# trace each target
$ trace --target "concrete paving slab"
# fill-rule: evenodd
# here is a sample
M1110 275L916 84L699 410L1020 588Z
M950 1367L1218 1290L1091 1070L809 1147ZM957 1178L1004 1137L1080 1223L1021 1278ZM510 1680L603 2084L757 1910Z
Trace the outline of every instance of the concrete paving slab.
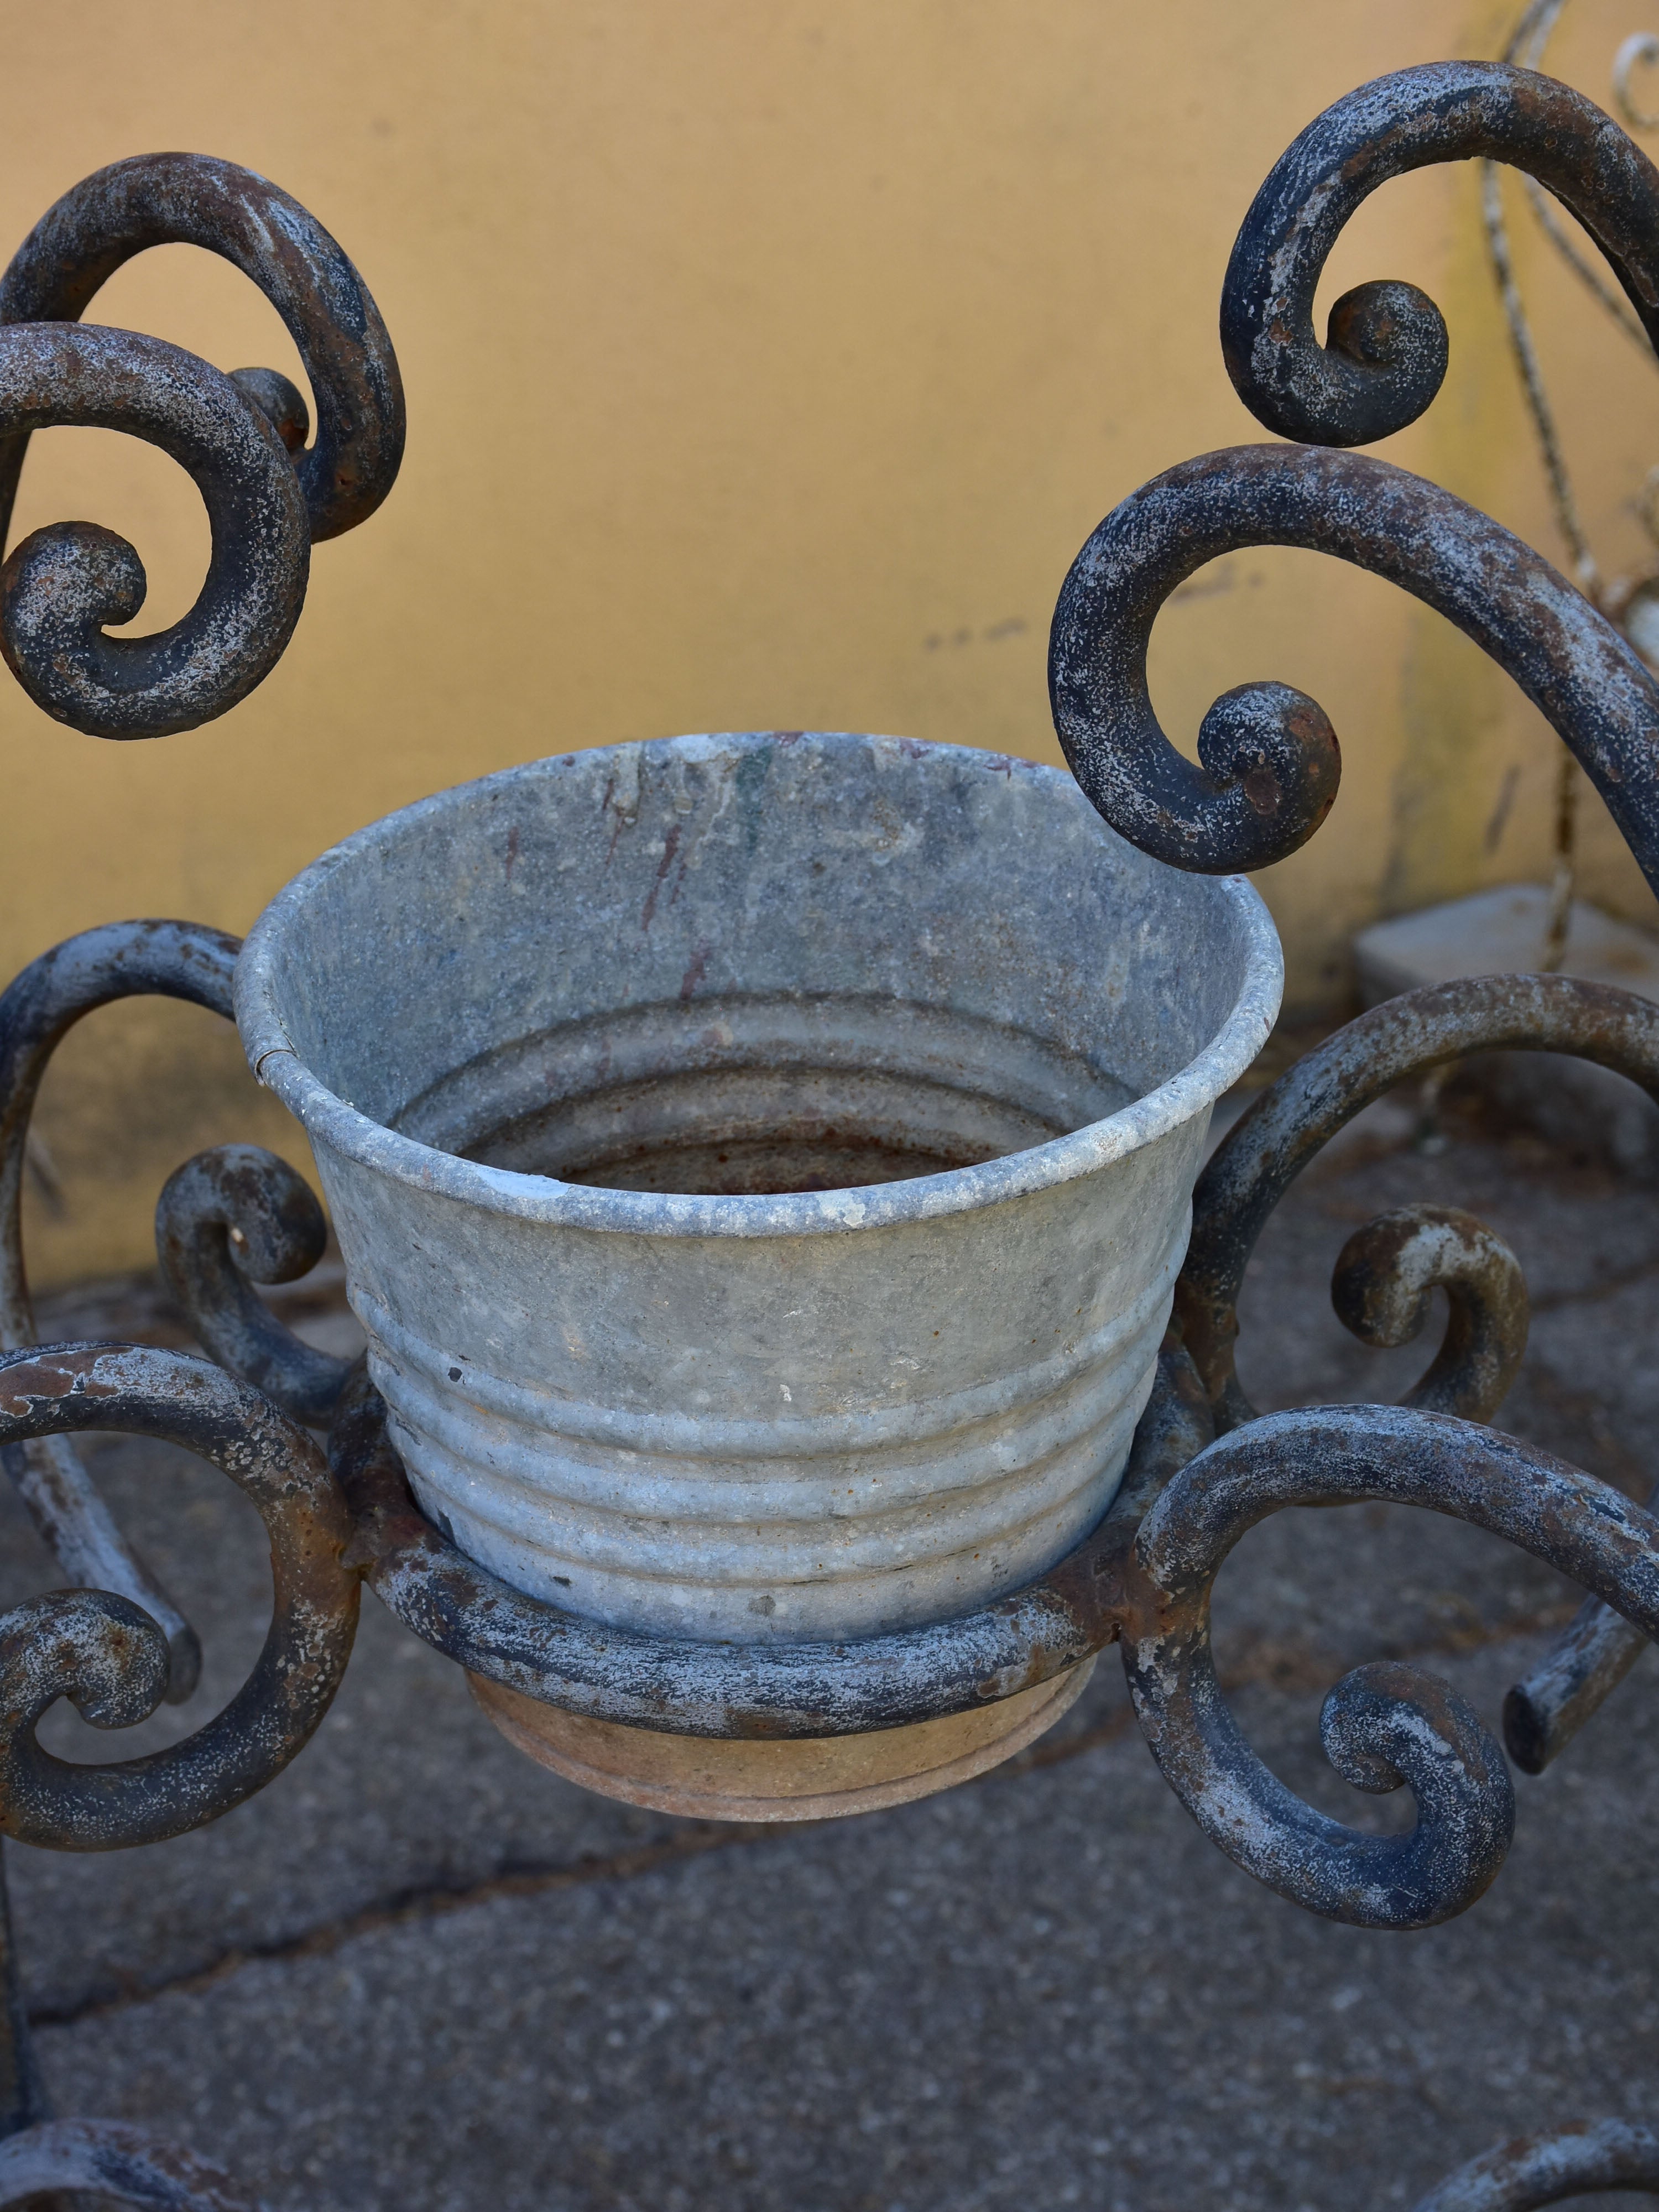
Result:
M44 2053L61 2096L171 2126L261 2179L275 2205L515 2212L562 2206L872 2208L1085 2203L1129 2212L1407 2205L1439 2172L1497 2136L1589 2109L1659 2119L1659 1993L1652 1966L1656 1870L1632 1845L1659 1810L1659 1713L1632 1698L1632 1715L1528 1793L1519 1844L1497 1891L1462 1922L1397 1940L1310 1921L1237 1874L1193 1829L1132 1737L890 1814L799 1834L763 1836L619 1877L491 1894L441 1917L390 1918L331 1946L46 2032ZM1253 1736L1290 1779L1328 1795L1301 1712L1261 1690L1243 1708ZM1486 1703L1525 1655L1515 1644L1447 1668Z
M1544 956L1551 899L1548 886L1522 882L1496 887L1376 923L1359 933L1354 943L1362 988L1371 1004L1428 981L1537 970ZM1569 911L1561 972L1659 998L1659 936L1615 917L1583 901L1573 900Z

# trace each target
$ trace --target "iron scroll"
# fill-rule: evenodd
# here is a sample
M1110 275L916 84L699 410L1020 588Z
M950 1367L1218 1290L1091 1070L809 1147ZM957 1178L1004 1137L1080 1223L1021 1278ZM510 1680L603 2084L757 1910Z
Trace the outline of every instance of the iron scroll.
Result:
M212 526L212 556L199 599L176 625L152 637L110 637L106 625L130 622L143 608L147 586L141 558L128 541L94 524L66 523L36 531L13 550L0 574L0 649L25 691L50 715L88 734L118 739L150 737L194 727L228 711L267 676L285 649L304 604L312 542L354 528L382 503L398 474L405 431L397 362L378 309L342 249L296 201L250 171L204 156L162 154L117 163L79 184L42 217L0 280L0 546L3 541L29 437L37 429L71 423L122 430L167 451L197 481ZM261 287L294 335L317 401L317 436L307 450L307 409L289 380L270 369L227 374L162 340L79 321L102 283L122 264L150 246L192 243L229 258Z

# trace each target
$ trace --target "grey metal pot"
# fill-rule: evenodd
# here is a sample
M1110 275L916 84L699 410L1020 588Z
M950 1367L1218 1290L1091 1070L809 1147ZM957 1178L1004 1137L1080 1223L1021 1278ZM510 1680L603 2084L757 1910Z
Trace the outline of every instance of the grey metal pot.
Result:
M1282 968L1272 921L1246 882L1179 874L1118 840L1063 774L974 750L860 736L774 732L612 747L528 764L405 808L326 854L276 897L250 936L236 975L238 1021L251 1063L309 1133L395 1438L422 1506L471 1556L523 1589L635 1630L722 1638L850 1638L950 1616L1030 1578L1068 1550L1110 1503L1153 1372L1212 1104L1255 1055L1277 1012Z

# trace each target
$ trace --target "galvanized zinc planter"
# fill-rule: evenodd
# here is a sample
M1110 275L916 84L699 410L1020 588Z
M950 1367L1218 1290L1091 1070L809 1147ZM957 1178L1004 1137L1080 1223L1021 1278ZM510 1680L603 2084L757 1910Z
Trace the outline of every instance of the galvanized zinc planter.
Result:
M1117 839L1063 775L975 751L866 737L791 732L689 738L579 753L507 772L408 808L328 853L272 902L238 963L236 1014L250 1061L311 1137L393 1440L422 1509L465 1553L522 1592L635 1633L748 1642L853 1639L947 1620L1031 1580L1073 1548L1111 1504L1154 1375L1211 1106L1259 1051L1277 1011L1282 969L1272 922L1245 882L1182 875ZM556 1707L485 1693L518 1741L605 1792L680 1809L799 1818L939 1788L1030 1741L1080 1688L1088 1662L1020 1698L873 1741L715 1747L565 1719Z

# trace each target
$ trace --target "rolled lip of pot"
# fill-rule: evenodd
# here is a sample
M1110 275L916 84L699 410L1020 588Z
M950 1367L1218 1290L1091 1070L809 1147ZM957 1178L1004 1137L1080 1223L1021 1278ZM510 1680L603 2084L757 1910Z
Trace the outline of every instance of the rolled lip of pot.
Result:
M249 1065L318 1143L355 1163L415 1189L532 1224L632 1234L735 1237L799 1236L888 1227L983 1209L1072 1182L1127 1157L1194 1118L1237 1081L1264 1045L1279 1011L1283 986L1283 951L1262 899L1243 877L1206 878L1231 911L1243 939L1243 982L1226 1019L1204 1050L1165 1081L1106 1118L1038 1146L974 1165L877 1185L787 1194L718 1194L643 1193L566 1183L550 1176L500 1169L444 1152L379 1124L330 1091L299 1058L276 1010L284 924L319 879L385 833L384 820L363 830L319 857L271 900L246 939L234 979L237 1024ZM400 820L454 801L471 787L459 786L398 811Z

